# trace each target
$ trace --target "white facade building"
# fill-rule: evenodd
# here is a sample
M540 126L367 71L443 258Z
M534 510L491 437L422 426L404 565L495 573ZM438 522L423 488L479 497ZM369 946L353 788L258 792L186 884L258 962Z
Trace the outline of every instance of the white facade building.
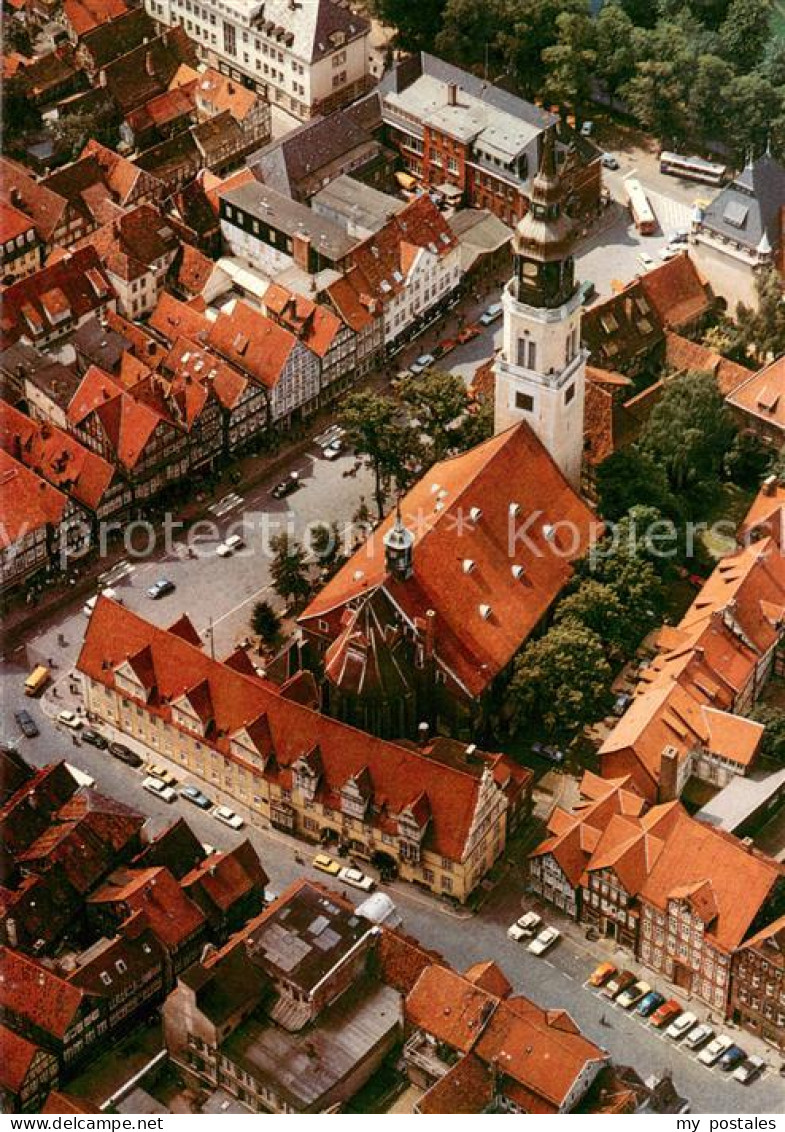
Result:
M368 49L369 21L332 0L144 0L147 11L162 28L181 24L196 45L203 60L234 79L265 94L270 102L302 120L326 113L348 103L369 89Z

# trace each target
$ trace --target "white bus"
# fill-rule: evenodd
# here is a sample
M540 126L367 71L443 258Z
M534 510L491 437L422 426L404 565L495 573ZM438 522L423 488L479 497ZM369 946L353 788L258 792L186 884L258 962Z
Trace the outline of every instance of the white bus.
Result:
M660 169L661 173L712 185L720 186L728 179L728 169L726 165L711 162L695 156L685 157L671 152L663 151L660 156Z
M656 219L645 191L640 182L636 179L631 178L624 181L627 193L630 211L636 227L641 234L648 235L655 232L657 225Z

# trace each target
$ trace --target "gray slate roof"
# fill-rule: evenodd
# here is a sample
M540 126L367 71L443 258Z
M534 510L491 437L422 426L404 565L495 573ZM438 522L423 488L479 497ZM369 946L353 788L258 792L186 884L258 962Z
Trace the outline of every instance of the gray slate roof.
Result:
M771 249L777 249L781 242L781 211L785 206L785 168L765 153L741 172L737 178L723 189L703 214L702 225L705 229L731 239L748 248L757 249L765 233Z

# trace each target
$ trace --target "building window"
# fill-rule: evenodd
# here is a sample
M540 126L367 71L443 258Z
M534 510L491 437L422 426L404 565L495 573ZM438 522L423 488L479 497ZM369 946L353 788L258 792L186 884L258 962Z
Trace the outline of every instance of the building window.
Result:
M236 28L224 20L223 27L223 32L224 48L225 52L231 55L236 55Z
M532 412L534 407L534 400L531 395L520 391L517 391L515 395L515 405L516 409L526 412Z
M569 386L565 393L564 400L565 404L569 404L574 398L575 394L575 387L574 383Z

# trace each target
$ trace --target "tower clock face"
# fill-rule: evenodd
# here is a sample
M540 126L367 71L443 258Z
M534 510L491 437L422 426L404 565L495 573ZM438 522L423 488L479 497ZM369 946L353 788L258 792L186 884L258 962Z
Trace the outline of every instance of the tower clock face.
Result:
M531 261L524 261L523 266L523 273L524 277L534 280L538 275L538 264Z

